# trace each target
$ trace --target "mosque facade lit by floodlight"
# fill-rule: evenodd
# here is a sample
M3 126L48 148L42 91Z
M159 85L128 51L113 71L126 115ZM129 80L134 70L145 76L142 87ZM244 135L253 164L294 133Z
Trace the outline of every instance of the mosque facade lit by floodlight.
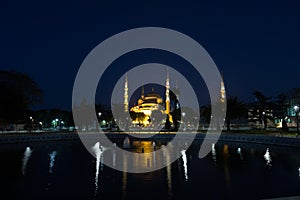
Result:
M151 92L145 95L144 92L144 87L142 87L141 97L138 99L137 104L129 109L128 92L128 80L126 75L126 77L124 87L124 111L126 112L130 111L130 113L134 113L135 114L130 116L132 116L132 123L138 125L147 126L151 124L152 116L153 111L157 111L163 115L168 115L171 122L172 122L172 117L170 114L170 82L169 75L167 72L166 84L165 89L166 87L166 93L165 102L164 102L162 97L154 91L153 87Z

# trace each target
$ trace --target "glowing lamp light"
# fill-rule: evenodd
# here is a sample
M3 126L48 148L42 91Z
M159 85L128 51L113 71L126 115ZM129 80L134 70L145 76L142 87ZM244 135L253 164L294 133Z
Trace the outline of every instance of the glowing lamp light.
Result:
M295 105L294 108L295 112L297 113L299 110L299 106Z

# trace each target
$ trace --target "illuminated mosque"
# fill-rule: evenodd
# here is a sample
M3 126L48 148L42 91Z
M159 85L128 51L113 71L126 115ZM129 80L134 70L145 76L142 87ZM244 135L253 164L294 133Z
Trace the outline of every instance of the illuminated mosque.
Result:
M151 116L153 111L160 111L160 113L169 116L169 119L171 123L173 123L171 114L170 113L170 85L169 76L167 72L166 85L166 90L165 109L163 106L163 98L158 94L154 92L154 88L152 88L152 91L146 95L144 93L144 87L142 87L142 92L141 96L138 100L137 105L132 107L129 110L128 93L128 80L127 76L126 76L124 88L124 111L126 112L130 111L131 113L135 113L135 116L133 120L132 118L132 123L137 125L137 124L145 126L147 126L151 124Z
M171 108L170 107L170 84L169 73L167 72L166 82L165 89L166 87L165 98L165 105L163 99L160 95L154 92L154 88L152 88L152 91L146 95L144 93L144 87L142 87L141 97L138 99L137 104L129 109L128 92L128 79L126 74L124 89L124 111L127 112L134 113L134 118L131 114L132 120L132 124L138 125L149 126L151 123L152 115L154 111L158 111L164 116L164 123L167 117L171 124L173 122L173 118L170 112ZM223 74L222 79L220 87L220 102L224 104L226 99L225 86L223 80ZM178 89L174 89L177 91L176 97L178 98L179 94ZM179 104L174 106L179 109Z

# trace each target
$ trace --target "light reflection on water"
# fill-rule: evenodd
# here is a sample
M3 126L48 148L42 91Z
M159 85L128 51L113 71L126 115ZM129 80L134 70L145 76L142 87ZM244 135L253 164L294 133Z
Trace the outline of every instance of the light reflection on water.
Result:
M269 150L269 149L268 147L264 155L264 156L266 163L267 166L272 166L272 160Z
M135 152L143 153L144 157L140 160L134 160L134 165L138 166L142 165L150 167L150 165L154 165L157 160L155 152L156 148L163 148L163 158L160 160L164 163L170 163L171 158L170 154L164 145L158 146L155 142L147 141L130 141L129 138L126 138L123 143L123 147L129 148L133 148ZM224 144L223 147L223 166L225 178L226 183L228 190L231 190L231 173L229 161L230 154L229 150L230 148L228 144ZM93 148L95 152L97 160L96 165L96 174L95 179L96 193L98 188L99 165L101 165L103 169L103 161L104 157L103 154L105 147L101 146L98 141ZM184 149L180 151L182 160L183 173L185 182L189 180L188 169L188 165L187 150ZM171 164L166 165L168 196L171 197L173 196L172 189L172 169ZM122 199L126 199L127 195L128 173L123 171L122 186ZM264 157L266 161L266 165L272 166L272 160L270 155L269 148L267 148ZM217 163L217 152L214 144L212 144L212 159L215 164ZM236 151L239 158L243 162L244 158L241 147L238 147ZM128 160L125 155L123 158L123 167L124 171L127 171L128 165ZM151 152L154 151L153 157L149 156L147 153ZM113 154L112 155L115 163L115 155L113 150ZM175 145L170 143L169 143L170 146ZM300 167L299 169L299 177L300 175Z
M42 191L39 177L43 177L50 173L51 187L38 199L46 199L48 193L52 195L48 199L59 196L62 192L70 191L69 195L76 199L101 199L103 195L118 199L140 199L143 195L153 199L155 192L151 193L152 187L156 191L163 187L158 193L166 198L174 199L198 193L209 194L215 199L229 198L234 194L236 198L246 194L255 199L262 198L292 195L300 195L296 188L300 187L300 157L297 149L290 154L280 152L272 146L272 159L270 149L262 145L258 146L238 144L212 144L212 155L203 159L198 159L198 149L194 146L190 149L185 149L184 142L180 144L169 144L174 148L180 148L181 158L174 163L167 165L164 169L145 174L134 174L123 172L116 172L102 164L105 159L111 159L115 163L121 163L125 172L129 166L138 165L154 165L158 162L169 163L173 152L164 148L167 142L154 141L130 141L129 151L140 152L144 149L145 158L132 160L124 156L117 157L113 149L107 149L98 143L91 147L95 155L95 158L86 153L84 149L79 150L75 148L62 145L37 146L23 147L20 151L22 162L21 166L18 158L19 165L18 172L22 169L22 174L31 171L22 178L26 181L22 187L25 188L22 194L29 194L33 191ZM156 154L152 157L148 157L147 152L155 151L155 149L163 149L162 154ZM62 186L64 181L68 183L65 190L58 190ZM116 146L123 147L123 141L117 141ZM83 195L88 193L91 188L90 196L77 196L76 193ZM16 186L8 186L17 190L17 185L22 183L16 182ZM77 189L76 183L80 183L81 187ZM4 172L0 171L3 184L3 176ZM215 165L217 157L218 153L218 165ZM80 161L85 155L85 162ZM34 149L34 155L32 158L32 149ZM86 191L84 193L80 194L80 190ZM1 159L2 163L9 163ZM218 187L218 194L214 191ZM72 163L67 162L68 158ZM73 151L68 151L69 147ZM273 195L273 191L278 192ZM49 159L45 159L46 155ZM45 172L43 175L43 167Z
M99 173L100 167L102 172L103 166L103 155L104 149L100 144L98 141L92 148L93 152L95 153L96 159L96 164L95 181L95 194L97 194L98 189ZM101 167L100 165L101 163Z
M183 162L184 172L185 180L188 181L188 172L187 161L186 150L182 150L181 153Z
M117 166L116 165L116 152L117 151L113 150L113 167ZM114 149L116 147L116 143L114 143Z
M164 145L162 145L163 155L163 162L166 166L167 180L168 196L171 197L172 197L172 177L171 164L167 164L170 163L171 159L169 155L168 149L164 147L166 146Z
M223 156L224 162L223 160L224 170L225 178L228 191L229 190L231 190L231 183L230 185L231 179L231 175L229 165L229 159L230 155L229 150L229 145L227 144L226 143L223 147Z
M30 158L32 154L32 151L30 147L26 147L26 149L23 156L22 163L22 174L25 175L26 169L26 167Z
M213 142L211 152L213 161L214 161L215 166L217 162L216 152L215 145Z
M243 159L242 149L239 147L238 146L237 152L240 158L240 160L244 160Z
M127 159L126 155L124 155L123 160L123 166L122 181L122 199L126 199L127 184Z
M49 156L50 161L49 166L49 173L52 173L53 171L54 164L55 162L55 158L57 154L57 153L58 152L54 151L50 153Z

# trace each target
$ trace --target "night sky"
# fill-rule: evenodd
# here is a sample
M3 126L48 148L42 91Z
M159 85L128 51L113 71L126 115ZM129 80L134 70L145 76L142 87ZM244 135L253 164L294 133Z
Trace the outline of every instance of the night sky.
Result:
M44 92L45 102L37 108L52 108L71 109L73 83L80 65L89 52L102 41L115 34L133 28L150 26L170 28L181 32L191 37L201 44L208 52L224 75L227 93L238 96L246 102L253 101L253 91L258 90L269 96L275 96L280 93L296 87L300 87L300 2L296 0L272 1L229 1L197 1L193 3L186 1L164 1L160 0L142 1L107 1L85 0L79 1L71 0L33 1L15 0L0 2L0 23L1 27L0 48L1 57L0 64L1 69L18 71L29 75L38 83ZM134 57L130 56L122 62L126 63L141 63L154 57L152 52L142 55L138 54ZM112 70L112 76L120 77L122 73ZM124 72L129 69L129 65L124 64ZM167 62L174 59L166 58ZM188 77L189 72L185 72Z

